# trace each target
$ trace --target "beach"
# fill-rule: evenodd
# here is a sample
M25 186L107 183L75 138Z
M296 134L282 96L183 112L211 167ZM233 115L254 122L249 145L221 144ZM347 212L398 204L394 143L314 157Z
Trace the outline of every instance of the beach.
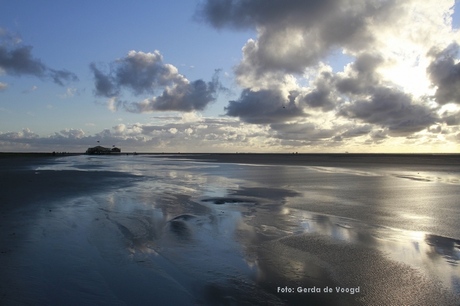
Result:
M459 155L369 155L347 154L328 155L278 154L177 154L103 156L0 156L0 181L2 185L0 220L0 264L4 267L0 282L0 305L80 305L84 304L131 305L169 304L182 305L303 305L307 304L352 305L460 305L460 201L458 195L460 184Z

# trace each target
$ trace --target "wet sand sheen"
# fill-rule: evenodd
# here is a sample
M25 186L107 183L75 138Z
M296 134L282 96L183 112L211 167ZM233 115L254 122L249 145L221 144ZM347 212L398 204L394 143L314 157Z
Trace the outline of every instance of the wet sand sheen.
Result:
M2 183L12 189L2 198L8 204L2 207L1 262L6 271L1 278L0 300L2 304L28 303L41 304L73 302L78 303L108 303L114 305L145 305L153 303L197 304L287 304L326 303L331 305L458 304L459 298L438 274L440 267L459 280L458 264L459 242L455 239L423 233L412 239L412 233L366 223L352 218L305 211L308 192L288 179L292 172L281 172L282 168L259 167L260 177L252 167L229 165L209 168L181 161L166 164L163 159L140 158L138 159L97 159L98 169L90 169L91 161L77 158L71 161L79 171L53 169L54 161L46 161L40 169L15 171L13 165L1 167ZM325 288L359 288L359 293L298 293L297 289ZM417 259L399 256L408 252L408 245ZM337 173L324 173L316 179L336 177ZM316 200L329 201L333 200L317 193ZM434 184L429 182L408 180L410 184ZM341 173L348 180L358 174ZM284 185L272 178L281 174ZM281 292L286 288L293 288L293 293ZM24 189L12 188L18 184Z
M319 235L299 235L284 238L271 242L264 246L271 252L272 262L274 257L278 263L273 264L275 270L280 266L284 269L293 262L299 264L305 269L291 267L287 274L288 280L284 281L297 291L299 280L289 281L294 275L298 275L302 283L309 283L301 278L313 279L312 286L318 286L322 289L326 286L333 287L333 292L328 298L339 300L344 298L344 293L337 293L337 287L348 288L359 288L354 302L358 302L368 305L455 305L459 300L445 288L440 282L428 277L416 269L404 264L393 261L375 249L338 242ZM315 279L315 275L309 275L313 265L323 269L336 281L334 286L330 282L324 282L324 277L320 275L319 280ZM301 303L303 297L297 296L294 301Z

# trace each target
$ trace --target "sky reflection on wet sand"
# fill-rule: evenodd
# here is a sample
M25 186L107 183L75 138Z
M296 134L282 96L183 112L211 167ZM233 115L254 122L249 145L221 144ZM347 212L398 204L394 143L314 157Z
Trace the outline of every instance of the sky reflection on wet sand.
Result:
M457 185L439 180L431 181L407 179L408 174L379 171L282 166L258 166L235 164L201 163L139 156L115 157L101 157L76 156L62 159L60 163L36 169L42 171L71 169L85 171L100 169L133 173L141 178L133 186L52 204L52 213L44 211L36 216L17 262L18 276L31 275L38 278L29 282L30 287L44 286L37 279L44 276L51 283L67 274L78 276L71 282L61 282L60 289L71 290L66 294L78 301L147 302L155 291L164 290L156 299L166 302L172 292L177 303L196 301L204 304L270 301L275 304L342 300L344 304L369 304L390 297L402 303L413 301L429 302L430 298L456 302L460 297L460 229L451 223L458 219ZM327 295L283 294L277 291L280 286L361 286L361 293L353 295ZM409 275L407 296L397 290L396 284L400 286L404 275ZM103 292L96 296L92 289L82 285L88 281ZM79 291L81 286L87 297L81 298ZM155 285L138 285L143 280ZM385 273L391 267L394 277ZM94 271L87 276L81 271ZM50 297L41 295L41 302ZM44 273L37 265L44 266ZM384 286L388 292L383 295Z

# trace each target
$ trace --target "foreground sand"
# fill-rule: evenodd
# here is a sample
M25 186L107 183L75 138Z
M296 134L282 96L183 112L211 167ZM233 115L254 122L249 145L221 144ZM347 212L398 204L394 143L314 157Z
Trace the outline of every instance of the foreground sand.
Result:
M409 237L414 233L379 227L356 220L324 214L314 214L301 210L304 200L294 178L290 181L285 168L246 167L234 166L222 167L222 172L187 163L158 161L151 173L143 172L139 175L95 167L99 162L105 162L117 170L109 158L99 157L82 165L87 171L63 170L34 170L40 167L51 166L62 161L51 157L0 159L0 181L7 191L1 194L0 225L0 263L4 270L0 277L0 305L96 304L127 305L172 304L191 305L287 304L368 305L457 305L460 301L429 269L437 270L443 257L436 252L455 252L458 241L440 236ZM397 249L421 258L421 269L411 264L414 258L400 258ZM418 186L436 186L437 182L424 184L416 180L400 178L414 188ZM261 162L279 164L283 156L275 156ZM120 168L137 161L132 157L120 160ZM273 174L286 175L279 178L285 186L272 179ZM332 288L332 293L304 291L321 290L327 287ZM146 160L137 170L142 171L151 163ZM208 186L225 189L221 194ZM343 176L345 185L348 177L338 173L330 176ZM248 158L240 163L258 163ZM349 292L335 292L338 286ZM231 162L232 156L225 156L227 162ZM214 195L205 195L210 189ZM256 185L246 185L257 180ZM370 177L363 176L364 183ZM197 158L210 159L203 155Z
M112 188L109 183L117 181L122 185L127 183L122 179L133 176L117 172L113 172L95 171L91 172L75 171L35 171L34 169L41 166L53 164L59 161L59 158L54 157L47 154L28 154L6 155L0 155L0 183L4 192L0 193L1 212L4 213L11 210L15 210L34 209L28 205L38 204L45 205L60 198L73 197L79 194L86 194L103 189Z
M56 163L56 158L47 154L2 154L0 158L0 185L2 190L0 194L0 261L2 268L0 275L0 305L15 305L19 304L40 305L40 301L33 301L33 295L28 294L36 289L25 286L28 281L19 278L15 272L18 268L16 260L21 254L25 242L29 242L32 226L36 221L37 215L44 214L52 215L56 207L56 203L63 202L67 199L90 194L113 188L122 188L128 186L126 179L133 176L128 174L101 171L93 172L71 171L34 171L35 168ZM27 260L33 266L39 266L42 262L32 256ZM37 278L40 274L31 273L30 277Z

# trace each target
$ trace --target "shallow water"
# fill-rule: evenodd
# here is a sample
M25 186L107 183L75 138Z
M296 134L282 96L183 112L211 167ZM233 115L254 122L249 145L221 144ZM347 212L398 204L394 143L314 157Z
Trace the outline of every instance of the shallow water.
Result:
M373 167L361 168L231 164L209 163L138 155L134 156L72 156L59 159L56 164L36 168L35 172L69 170L126 172L135 175L132 186L85 196L78 195L63 202L56 202L37 214L28 229L28 237L20 246L21 252L11 265L18 277L16 288L31 288L18 301L36 300L40 304L71 301L75 303L148 304L152 302L175 304L226 304L253 303L291 304L310 302L326 302L339 305L368 304L428 304L432 302L457 303L460 296L460 204L458 195L460 174L432 169L413 171ZM326 286L336 289L339 285L348 292L323 293ZM298 289L320 288L321 293L299 293Z

